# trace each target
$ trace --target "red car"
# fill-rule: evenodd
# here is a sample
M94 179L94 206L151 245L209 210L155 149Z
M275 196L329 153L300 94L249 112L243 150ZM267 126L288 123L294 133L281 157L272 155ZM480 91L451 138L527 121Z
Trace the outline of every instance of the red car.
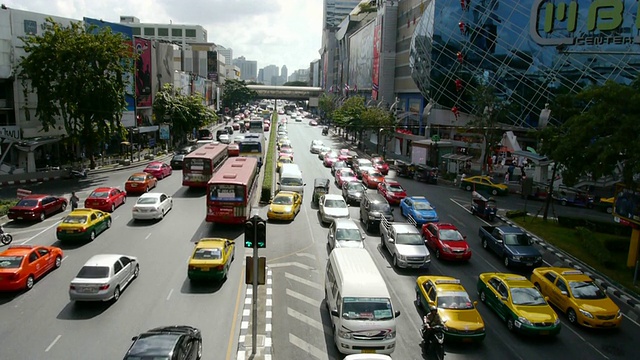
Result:
M34 285L36 280L47 274L50 270L59 268L62 264L63 252L60 248L47 246L19 245L15 245L0 253L0 291L7 291L30 290Z
M372 163L374 168L378 170L381 174L386 175L387 175L389 170L389 166L382 157L374 157L370 159Z
M285 155L290 157L293 158L294 153L292 148L290 147L281 147L280 151L279 152L278 157Z
M380 183L384 182L385 178L384 177L379 171L375 170L371 170L367 171L362 171L362 181L368 188L372 189L376 189Z
M378 184L378 192L392 205L399 205L401 200L407 196L405 189L396 181L390 180L386 180Z
M466 236L461 235L457 228L453 225L448 223L427 223L422 226L422 233L425 240L425 244L435 253L435 257L440 259L466 261L470 260L472 252L466 240Z
M172 168L168 164L161 162L150 162L147 166L143 171L152 175L156 178L160 180L172 174Z
M113 212L118 207L126 202L127 195L126 192L114 187L101 187L94 190L87 198L84 203L84 207L87 208L95 209L107 212Z
M324 157L323 161L323 165L326 167L332 167L333 163L337 161L338 161L338 156L337 154L333 152L328 152Z
M344 169L337 170L335 173L335 182L340 189L342 189L343 184L346 182L354 181L358 181L353 170L346 168L342 168Z
M14 206L10 208L7 215L10 220L37 220L44 221L46 217L58 212L66 211L65 210L68 204L67 199L60 197L49 195L36 195L32 194L24 197Z

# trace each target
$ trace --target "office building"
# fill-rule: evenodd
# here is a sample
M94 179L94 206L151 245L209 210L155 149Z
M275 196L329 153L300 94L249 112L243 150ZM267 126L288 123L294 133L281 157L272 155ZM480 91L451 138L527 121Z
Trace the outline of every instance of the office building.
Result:
M269 65L263 68L263 81L264 85L276 85L276 84L278 80L277 79L280 75L279 71L279 67L275 65Z
M233 65L238 67L240 70L240 79L247 81L258 81L257 66L257 61L253 60L247 60L244 56L240 56L240 57L233 60Z
M189 43L205 43L208 41L207 36L207 31L200 25L165 24L151 23L140 23L139 19L133 16L120 16L120 23L125 24L131 27L133 31L133 35L150 39L156 39L176 43L184 47Z

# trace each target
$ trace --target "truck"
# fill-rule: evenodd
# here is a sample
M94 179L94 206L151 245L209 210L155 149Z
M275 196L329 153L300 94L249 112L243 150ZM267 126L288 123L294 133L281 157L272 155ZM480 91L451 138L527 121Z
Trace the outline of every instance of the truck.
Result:
M515 266L532 267L539 267L542 263L542 255L533 245L532 239L521 228L510 226L481 226L479 230L479 234L483 248L494 252L503 259L504 265L507 267Z
M379 228L381 236L381 245L387 248L392 258L393 266L397 268L428 268L431 262L430 254L418 229L414 226L408 223L393 223L389 221L384 217L381 217Z

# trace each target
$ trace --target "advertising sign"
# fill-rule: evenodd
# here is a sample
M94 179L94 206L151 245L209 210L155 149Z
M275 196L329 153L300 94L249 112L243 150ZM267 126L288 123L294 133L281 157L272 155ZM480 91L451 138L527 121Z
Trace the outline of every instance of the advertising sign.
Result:
M374 23L373 21L349 38L349 60L348 77L346 82L352 89L355 85L360 89L371 89L372 83L373 48Z
M616 195L614 201L613 214L618 217L636 225L640 225L640 189L633 190L628 188L622 184L617 184L616 189Z
M160 125L159 130L159 138L162 140L169 140L170 138L170 126L168 125Z
M137 107L152 107L152 100L151 96L152 90L151 77L152 79L151 44L150 40L136 37L134 40L137 57L135 69L136 71L136 91Z
M373 46L372 83L372 97L374 100L378 100L379 80L380 63L381 43L382 38L381 34L382 24L382 16L378 16L374 29Z

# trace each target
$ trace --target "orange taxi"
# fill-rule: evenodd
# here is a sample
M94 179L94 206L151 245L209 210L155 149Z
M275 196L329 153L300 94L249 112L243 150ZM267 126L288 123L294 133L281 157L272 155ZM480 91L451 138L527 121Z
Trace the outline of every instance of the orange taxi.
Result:
M362 182L370 189L376 189L380 183L384 182L385 180L384 175L383 177L382 173L377 170L371 169L372 170L362 172Z
M143 172L135 173L131 175L125 184L125 191L129 193L141 193L148 192L152 188L156 188L158 180L153 175Z
M0 291L16 291L24 289L29 290L34 286L36 280L47 274L50 270L55 269L60 267L63 259L63 252L60 248L48 246L20 245L15 245L0 253Z

